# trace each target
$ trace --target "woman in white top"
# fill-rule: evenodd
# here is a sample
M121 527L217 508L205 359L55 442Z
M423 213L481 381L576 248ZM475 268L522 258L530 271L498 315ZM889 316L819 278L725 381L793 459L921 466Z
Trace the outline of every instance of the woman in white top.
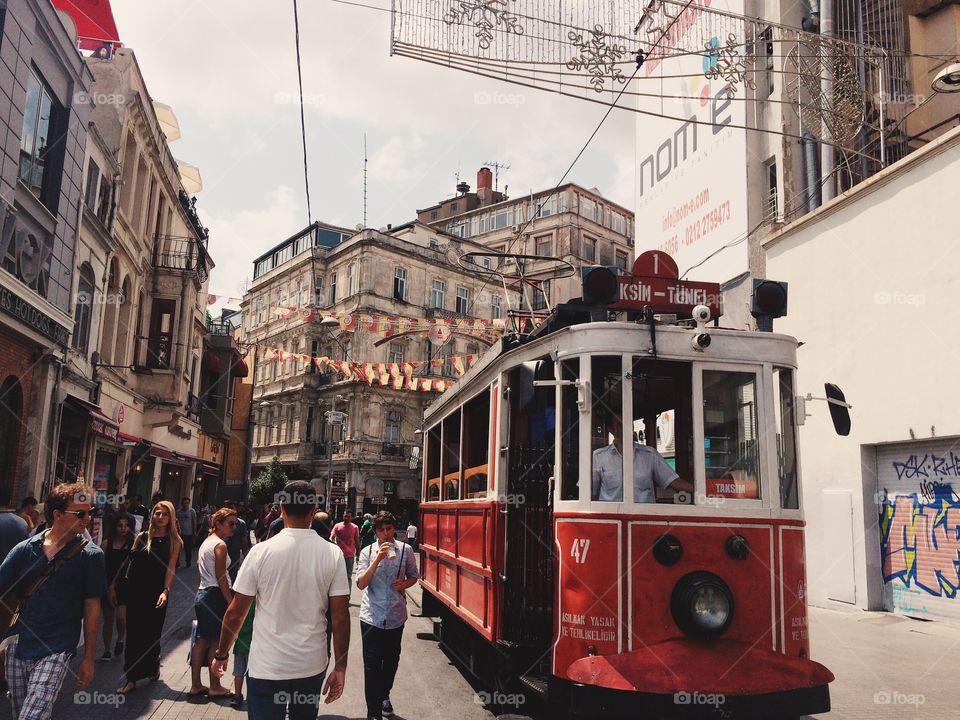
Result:
M197 564L200 574L200 583L195 604L197 620L197 638L191 652L192 684L187 696L194 697L205 695L216 697L231 696L231 692L221 684L219 677L210 674L210 688L201 685L201 668L208 667L212 659L208 656L219 640L223 616L233 596L228 571L230 560L224 539L233 535L237 524L237 514L234 509L222 508L215 512L211 518L211 531L199 549Z

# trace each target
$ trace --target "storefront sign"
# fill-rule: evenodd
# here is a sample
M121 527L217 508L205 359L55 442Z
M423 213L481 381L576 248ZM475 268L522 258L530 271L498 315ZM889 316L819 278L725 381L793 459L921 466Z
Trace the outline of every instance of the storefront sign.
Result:
M16 319L64 348L68 345L69 331L49 316L44 313L4 287L0 287L0 310Z
M104 420L91 415L89 423L89 428L92 433L108 439L112 441L117 441L118 437L118 428L105 422Z

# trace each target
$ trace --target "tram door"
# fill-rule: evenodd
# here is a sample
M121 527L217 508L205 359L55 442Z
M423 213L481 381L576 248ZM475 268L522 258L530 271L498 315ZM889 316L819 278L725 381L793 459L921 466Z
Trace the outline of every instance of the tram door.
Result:
M551 518L552 504L550 481L554 474L555 391L553 386L534 387L534 380L553 380L553 363L547 360L522 364L507 374L509 422L506 463L508 470L507 495L505 499L506 523L505 589L503 629L506 640L539 652L545 651L549 645L552 631L553 535Z

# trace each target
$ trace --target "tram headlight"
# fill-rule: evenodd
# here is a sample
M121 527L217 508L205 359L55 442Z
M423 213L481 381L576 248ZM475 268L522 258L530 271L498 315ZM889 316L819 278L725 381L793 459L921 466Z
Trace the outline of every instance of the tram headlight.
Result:
M720 577L708 572L698 571L684 576L674 588L671 599L671 609L673 617L679 628L688 634L699 635L717 635L726 630L732 620L734 608L733 596L728 586Z

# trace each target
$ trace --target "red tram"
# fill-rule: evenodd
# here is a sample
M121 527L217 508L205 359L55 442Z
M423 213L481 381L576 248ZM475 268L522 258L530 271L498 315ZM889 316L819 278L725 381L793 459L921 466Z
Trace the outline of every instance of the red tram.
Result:
M807 620L804 533L796 434L796 340L784 335L728 329L706 323L721 312L718 285L678 281L673 259L660 253L644 253L629 276L600 267L584 273L584 301L561 305L530 337L502 341L426 412L421 530L423 613L440 619L440 641L476 675L504 694L518 686L574 713L617 717L662 716L787 717L829 711L830 670L810 659ZM656 481L646 480L651 447L658 450ZM678 313L679 322L653 314Z

